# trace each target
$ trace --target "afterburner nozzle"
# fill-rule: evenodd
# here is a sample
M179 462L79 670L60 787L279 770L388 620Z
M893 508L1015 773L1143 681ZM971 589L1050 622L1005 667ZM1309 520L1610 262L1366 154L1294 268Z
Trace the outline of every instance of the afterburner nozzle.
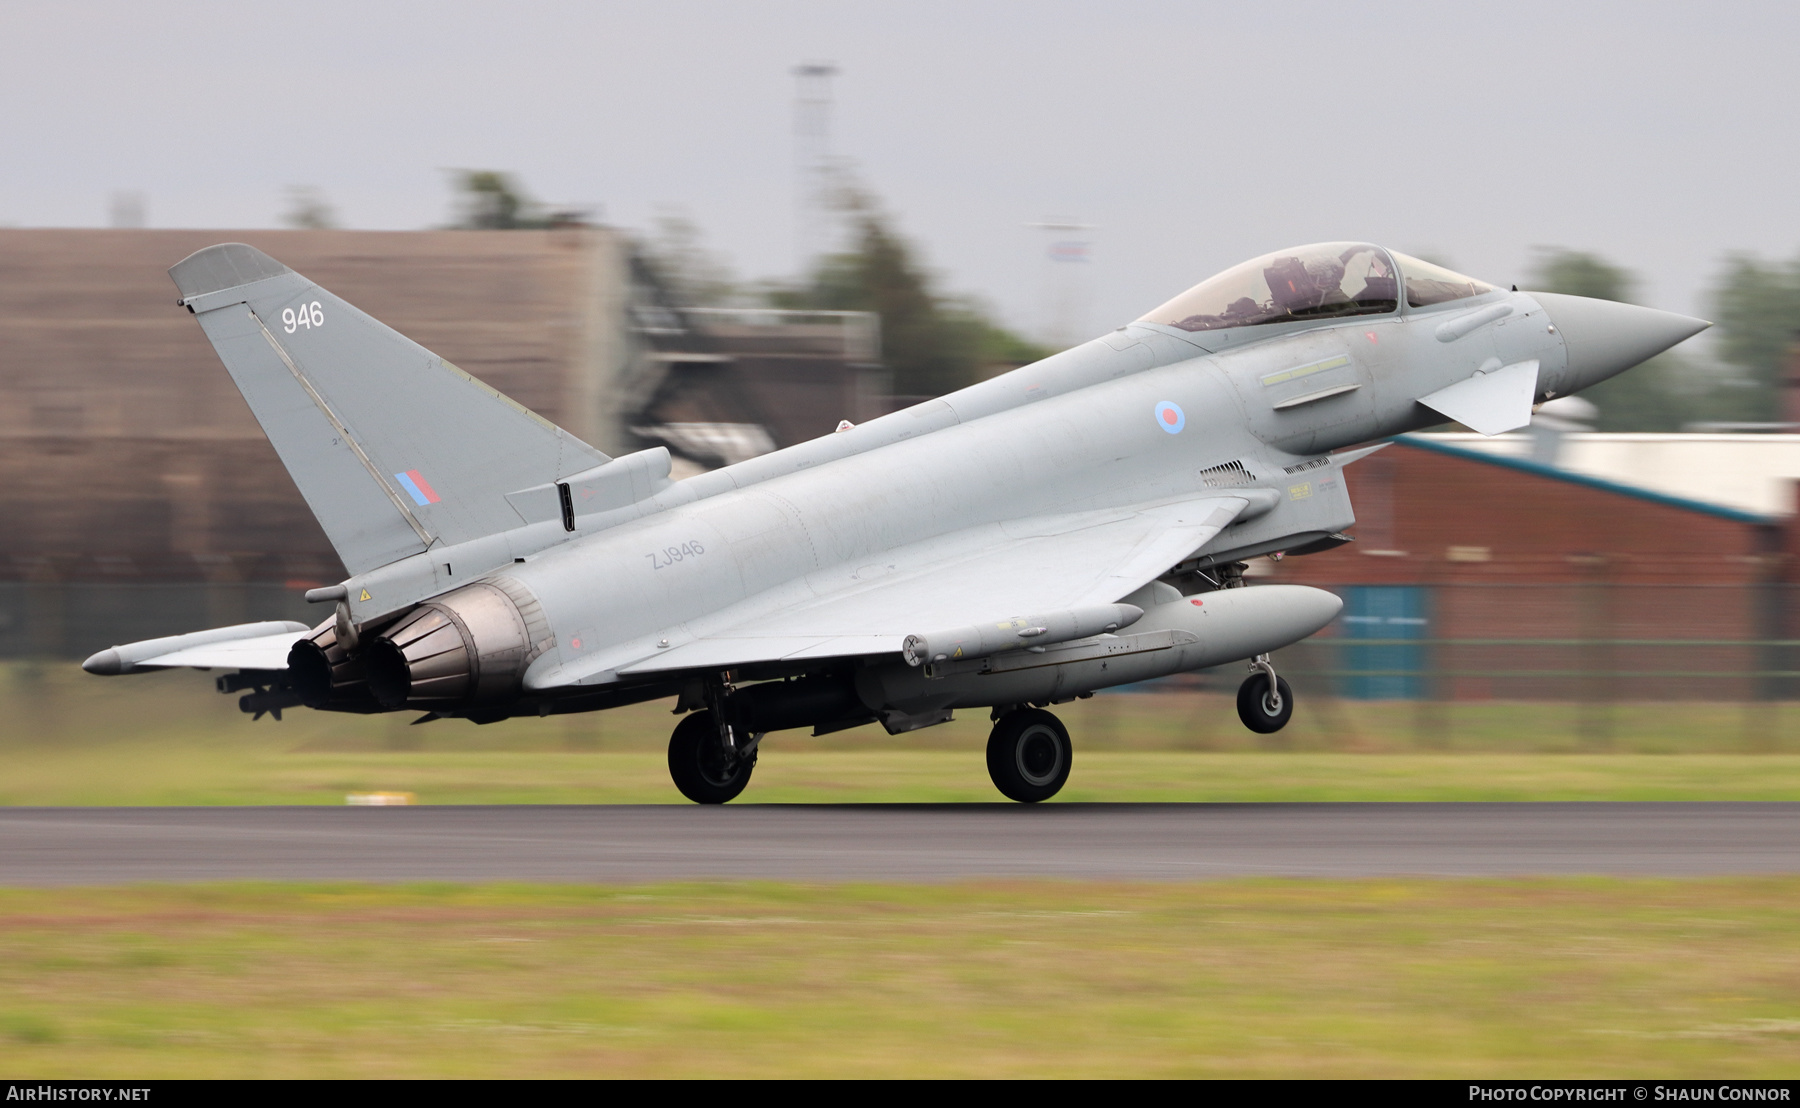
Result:
M1569 295L1533 292L1531 296L1541 304L1567 349L1567 365L1558 392L1568 394L1590 386L1639 364L1712 326L1708 321L1626 303Z

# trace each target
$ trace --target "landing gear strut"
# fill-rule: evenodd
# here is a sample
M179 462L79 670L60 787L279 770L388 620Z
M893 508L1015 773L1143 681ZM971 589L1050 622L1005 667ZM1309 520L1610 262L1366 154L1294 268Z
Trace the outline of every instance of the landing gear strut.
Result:
M1066 782L1071 768L1072 748L1067 731L1055 715L1043 710L1026 708L1013 710L1001 716L991 732L987 748L987 763L991 778L999 791L1010 799L1024 803L1036 803L1053 797Z
M1269 734L1281 730L1292 717L1294 698L1288 682L1277 675L1266 653L1251 659L1251 675L1241 684L1237 694L1237 709L1241 720L1248 729L1259 734Z
M691 801L703 804L722 804L735 798L747 785L756 761L756 747L762 735L742 737L718 726L713 710L691 712L682 718L673 731L668 750L668 760L671 776L678 790Z

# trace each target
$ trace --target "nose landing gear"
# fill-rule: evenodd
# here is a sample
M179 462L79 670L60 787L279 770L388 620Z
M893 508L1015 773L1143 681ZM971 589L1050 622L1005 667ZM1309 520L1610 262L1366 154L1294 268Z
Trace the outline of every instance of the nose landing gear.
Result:
M1259 734L1270 734L1281 730L1291 719L1294 701L1290 685L1276 674L1267 654L1255 656L1251 663L1251 673L1240 686L1237 695L1237 709L1241 720L1248 729Z
M1056 716L1044 710L1026 708L1013 710L1001 716L991 732L987 747L987 763L991 778L999 791L1010 799L1024 803L1036 803L1053 797L1067 781L1072 761L1072 747L1068 733Z

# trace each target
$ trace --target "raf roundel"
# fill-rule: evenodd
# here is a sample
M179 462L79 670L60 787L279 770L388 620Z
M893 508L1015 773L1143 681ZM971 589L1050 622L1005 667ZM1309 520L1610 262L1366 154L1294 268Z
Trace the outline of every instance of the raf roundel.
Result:
M1170 434L1178 434L1185 428L1185 415L1180 406L1170 401L1163 401L1156 405L1154 411L1157 424L1161 429Z

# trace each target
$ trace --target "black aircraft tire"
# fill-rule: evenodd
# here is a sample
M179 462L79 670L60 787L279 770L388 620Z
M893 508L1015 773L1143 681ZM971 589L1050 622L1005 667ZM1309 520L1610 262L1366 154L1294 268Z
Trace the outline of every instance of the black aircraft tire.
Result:
M1237 693L1237 709L1241 720L1248 729L1259 734L1270 734L1278 731L1287 725L1293 713L1294 697L1286 679L1276 677L1276 684L1281 703L1279 710L1273 710L1268 698L1268 676L1259 672L1252 675L1243 682Z
M691 801L702 804L722 804L736 798L747 785L754 767L755 758L740 759L733 765L727 766L711 711L698 711L684 716L674 729L668 749L668 760L671 777L678 790Z
M1022 709L1009 712L998 721L991 732L987 747L987 763L991 778L999 791L1010 799L1023 803L1037 803L1054 796L1065 784L1072 765L1072 746L1067 731L1054 714L1038 709Z

